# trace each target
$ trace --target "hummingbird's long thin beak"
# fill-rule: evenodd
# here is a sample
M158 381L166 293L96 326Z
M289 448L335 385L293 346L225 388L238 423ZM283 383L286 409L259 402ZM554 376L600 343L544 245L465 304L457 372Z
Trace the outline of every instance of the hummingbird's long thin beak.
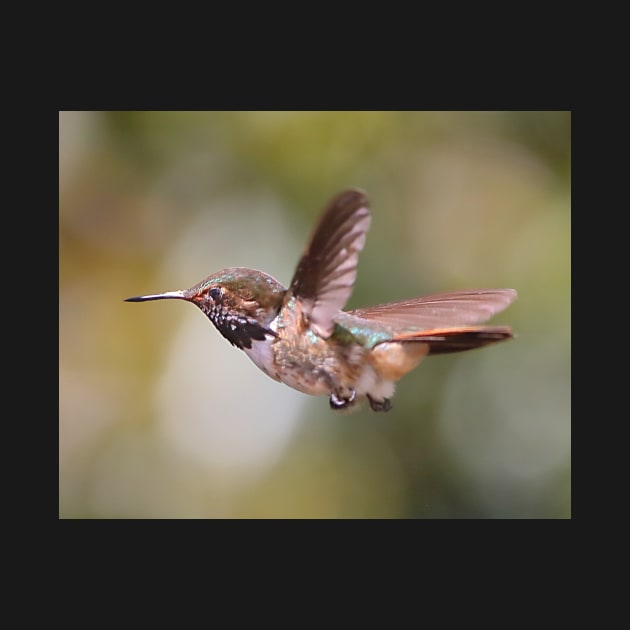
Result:
M175 291L166 292L159 294L140 296L133 297L127 298L123 301L132 302L139 302L155 300L166 299L187 299L184 291L179 290Z

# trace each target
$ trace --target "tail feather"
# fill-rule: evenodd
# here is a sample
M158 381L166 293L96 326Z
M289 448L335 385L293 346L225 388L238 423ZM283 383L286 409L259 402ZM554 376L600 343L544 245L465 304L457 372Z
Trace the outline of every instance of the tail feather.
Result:
M486 346L495 343L513 338L513 334L511 328L507 326L479 326L475 327L467 327L435 329L412 333L398 335L391 341L408 342L421 342L429 345L429 355L444 354L464 351Z

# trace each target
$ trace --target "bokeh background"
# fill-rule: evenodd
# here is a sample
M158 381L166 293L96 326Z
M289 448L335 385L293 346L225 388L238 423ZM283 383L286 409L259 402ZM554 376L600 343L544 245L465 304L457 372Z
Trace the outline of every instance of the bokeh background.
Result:
M59 515L68 518L571 518L570 413L570 238L571 112L301 112L60 112L59 119L59 327ZM513 286L520 299L491 321L514 326L516 340L468 353L429 358L399 382L392 412L378 415L365 408L349 416L332 413L325 398L308 397L268 378L241 352L230 346L196 307L175 300L131 305L124 297L189 287L221 267L246 266L262 269L287 285L314 222L330 197L350 185L368 191L373 217L349 309L446 290Z

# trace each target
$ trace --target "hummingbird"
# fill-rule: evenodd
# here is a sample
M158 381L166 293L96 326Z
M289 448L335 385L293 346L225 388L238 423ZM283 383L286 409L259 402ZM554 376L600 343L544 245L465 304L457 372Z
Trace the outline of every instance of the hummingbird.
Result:
M335 410L348 409L366 398L372 411L389 412L396 382L413 369L427 356L466 351L513 338L512 329L507 326L478 326L509 305L518 296L514 289L479 289L441 293L347 311L342 310L351 295L357 272L358 257L364 246L371 219L367 197L364 191L353 187L338 194L326 206L310 237L287 289L267 272L237 266L220 270L188 289L127 298L130 303L174 298L192 303L204 313L227 341L244 352L268 376L306 394L328 396L330 407Z

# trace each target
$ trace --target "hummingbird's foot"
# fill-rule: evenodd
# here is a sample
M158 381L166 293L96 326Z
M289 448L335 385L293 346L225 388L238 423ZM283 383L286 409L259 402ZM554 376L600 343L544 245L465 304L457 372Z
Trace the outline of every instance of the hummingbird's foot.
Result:
M330 408L337 410L344 409L348 407L354 403L356 398L356 393L354 389L349 389L350 394L344 397L340 395L335 391L331 392L330 399Z
M382 400L377 400L373 398L367 393L367 397L369 401L370 406L373 411L380 411L385 412L389 411L392 407L390 400L386 398Z

